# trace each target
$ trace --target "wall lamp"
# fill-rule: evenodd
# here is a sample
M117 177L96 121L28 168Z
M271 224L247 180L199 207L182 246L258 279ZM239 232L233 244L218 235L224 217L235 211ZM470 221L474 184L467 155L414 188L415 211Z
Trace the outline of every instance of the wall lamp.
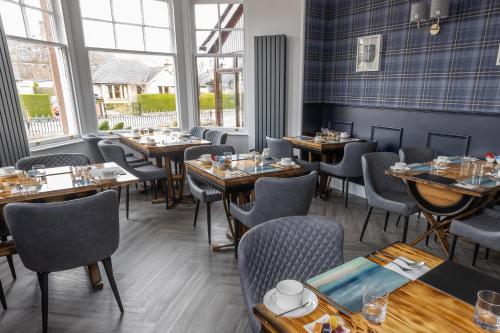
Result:
M449 0L432 0L430 6L430 12L428 2L424 1L419 2L411 4L411 12L410 23L416 23L418 29L420 29L422 23L431 20L431 25L429 31L433 36L437 35L440 31L440 19L448 17L449 13Z

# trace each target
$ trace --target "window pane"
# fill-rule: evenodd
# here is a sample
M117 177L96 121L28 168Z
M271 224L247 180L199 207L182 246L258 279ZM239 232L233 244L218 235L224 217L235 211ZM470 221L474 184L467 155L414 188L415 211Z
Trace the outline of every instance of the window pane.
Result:
M152 26L163 27L169 27L169 14L168 5L165 1L151 0L143 0L144 20L146 25Z
M208 53L219 53L219 31L196 31L197 47L197 53L203 54Z
M222 53L239 53L243 52L244 48L243 32L241 31L223 31L222 33L221 31L222 39Z
M85 40L86 46L90 47L94 47L115 48L115 44L113 31L113 27L111 23L107 23L95 21L87 20L83 20Z
M124 123L124 128L135 128L155 126L179 127L176 100L176 86L174 62L173 57L91 51L89 54L98 121L101 129L111 129L119 123Z
M82 17L93 18L111 21L111 9L109 0L80 0L80 4Z
M140 0L113 0L113 9L114 17L115 21L121 22L130 23L142 24L141 11Z
M7 35L11 35L15 36L26 37L26 32L24 26L24 22L21 11L20 6L15 4L0 0L0 13L5 31Z
M221 5L221 29L232 29L236 28L243 29L243 4L233 4L231 5L224 5L224 9L222 9L223 5Z
M52 15L47 13L32 9L26 7L26 18L28 23L29 29L28 33L30 38L56 42L57 38L53 28L53 22Z
M71 89L67 72L65 54L61 48L9 40L8 45L16 80L17 87L20 98L26 128L30 141L37 141L41 139L52 138L60 136L77 134L77 123L71 96Z
M167 52L171 52L171 44L170 31L169 29L153 28L145 28L146 40L146 50L148 51Z
M48 11L52 10L51 9L49 0L24 0L24 3L27 5L35 7Z
M142 27L119 24L116 24L115 26L117 42L117 48L131 50L139 50L144 51L143 34Z
M219 22L218 13L218 5L214 4L196 4L195 7L195 27L198 29L218 29L219 27L218 20Z

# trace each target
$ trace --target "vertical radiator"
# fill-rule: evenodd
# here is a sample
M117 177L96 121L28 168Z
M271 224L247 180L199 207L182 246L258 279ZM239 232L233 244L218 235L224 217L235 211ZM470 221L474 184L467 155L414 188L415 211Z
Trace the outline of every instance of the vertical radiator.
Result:
M255 37L255 127L255 149L260 151L266 146L265 137L270 136L276 138L281 138L285 135L286 85L286 35L276 35L274 36L259 36Z
M0 23L0 166L14 165L18 159L29 155L29 147L25 129L13 71L11 64L5 32L1 20Z

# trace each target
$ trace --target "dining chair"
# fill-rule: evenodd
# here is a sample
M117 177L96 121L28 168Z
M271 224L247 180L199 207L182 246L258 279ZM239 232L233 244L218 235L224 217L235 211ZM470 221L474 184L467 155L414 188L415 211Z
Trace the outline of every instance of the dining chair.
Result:
M120 311L124 311L113 273L111 257L118 247L119 243L119 219L117 195L115 191L108 190L89 197L56 203L18 203L8 204L4 210L6 222L12 234L20 259L26 268L37 273L42 296L42 311L43 333L48 331L48 285L49 273L67 270L89 265L101 261L103 265Z
M205 135L205 134L208 130L207 128L199 126L195 126L190 129L190 135L200 139L204 139Z
M102 154L97 144L104 139L95 134L89 133L82 136L83 140L86 142L88 150L90 153L93 163L97 164L106 162ZM143 158L135 157L133 154L129 153L126 156L127 162L133 166L136 167L147 165L152 165L151 161L147 161Z
M13 255L17 253L16 248L14 241L10 240L11 241L7 241L0 243L0 257L8 257L12 258ZM1 281L0 282L0 303L1 303L4 310L8 309L7 308L7 304L3 289L3 287ZM13 275L13 279L16 280L15 273ZM12 269L11 267L11 272L13 272Z
M252 228L264 222L281 217L292 216L304 216L308 214L311 202L315 191L317 176L317 172L314 171L304 176L287 178L262 178L256 181L255 186L255 202L240 206L236 203L230 203L230 214L234 217L235 223L235 247L238 248L239 235L240 231L240 223L248 228Z
M404 227L402 241L405 244L407 237L408 225L410 216L419 211L415 202L410 196L407 191L406 186L400 179L385 174L385 171L399 161L399 156L392 152L373 152L362 155L362 168L365 186L366 197L368 202L369 208L367 213L359 240L362 241L365 232L374 208L381 209L386 212L384 227L384 233L387 229L387 225L390 213L394 213L404 217Z
M108 140L103 140L98 143L99 148L106 162L113 162L140 180L137 181L146 183L151 182L155 195L155 200L157 196L158 183L161 182L163 189L166 206L167 211L168 209L168 200L167 175L165 170L154 165L146 165L138 167L134 167L127 162L125 155L124 148ZM129 185L126 185L126 218L129 219Z
M342 160L337 164L333 164L321 162L320 167L321 172L329 176L342 179L342 191L344 195L344 204L346 209L348 207L349 189L350 181L354 179L361 179L363 176L361 161L362 156L367 153L375 152L377 147L377 141L372 142L355 142L347 143L344 148L344 154Z
M272 138L267 136L266 139L267 146L270 150L271 156L276 159L287 158L292 158L295 162L303 167L306 172L319 171L320 169L320 162L309 162L298 158L294 156L293 149L293 144L287 140L283 139Z
M407 164L419 163L423 163L427 162L432 161L435 155L434 151L432 149L425 147L406 147L400 149L399 152L400 162L403 162Z
M292 216L275 219L262 224L250 230L242 237L238 251L238 268L242 291L252 331L256 333L261 331L261 325L253 313L253 309L256 304L261 303L266 292L275 287L278 282L287 279L293 279L305 283L308 279L343 264L343 247L344 231L341 225L329 218L316 216Z
M225 145L227 141L227 136L229 135L225 132L218 130L207 130L204 135L204 139L211 142L213 146L214 145Z
M58 154L43 155L35 156L25 157L18 160L15 165L16 169L21 170L27 171L31 170L33 166L38 165L42 165L47 168L59 167L66 166L83 166L91 164L90 159L85 154L77 153L60 153Z
M487 250L500 251L500 211L487 208L477 215L463 220L453 220L450 226L450 232L453 236L453 238L449 254L449 259L452 260L456 246L458 237L460 237L473 242L475 245L472 263L472 266L475 266L480 246L484 246Z
M209 244L211 244L211 204L215 202L223 200L223 194L215 188L209 185L199 181L188 173L187 176L188 184L191 192L196 202L194 221L194 228L196 226L200 203L201 202L205 203L207 208L207 218L208 240ZM186 149L184 153L184 161L198 159L201 155L206 154L221 156L227 152L234 154L235 150L232 146L222 145L215 146L199 146ZM224 201L224 207L227 212L226 204Z

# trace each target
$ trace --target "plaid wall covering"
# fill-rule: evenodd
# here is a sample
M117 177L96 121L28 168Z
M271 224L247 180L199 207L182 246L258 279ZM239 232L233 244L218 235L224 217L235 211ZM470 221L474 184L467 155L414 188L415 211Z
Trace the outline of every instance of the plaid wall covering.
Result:
M500 66L496 66L496 59L500 41L500 0L450 0L450 17L441 21L441 32L435 37L428 32L429 22L420 30L409 24L411 1L405 0L307 0L306 19L304 103L332 103L348 105L470 112L500 113ZM376 72L355 73L357 37L382 34L381 70Z

